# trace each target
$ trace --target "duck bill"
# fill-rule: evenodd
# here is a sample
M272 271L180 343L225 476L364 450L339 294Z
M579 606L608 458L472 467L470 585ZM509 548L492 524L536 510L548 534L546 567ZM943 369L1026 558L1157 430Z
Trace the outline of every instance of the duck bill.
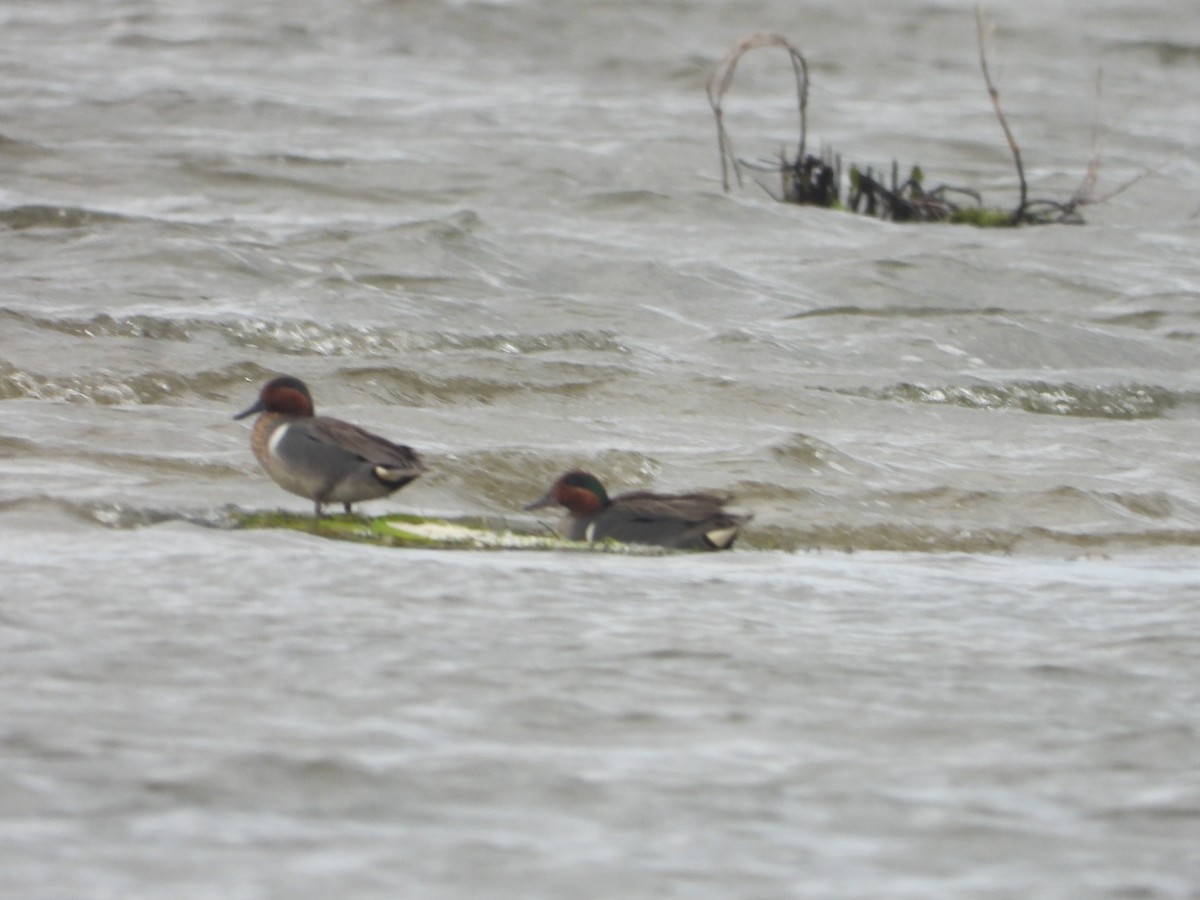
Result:
M535 501L524 506L525 511L530 511L557 505L557 501L554 496L554 490L552 487L546 495Z
M266 407L264 402L261 398L252 405L233 417L234 420L240 420L256 413L259 413L264 411Z

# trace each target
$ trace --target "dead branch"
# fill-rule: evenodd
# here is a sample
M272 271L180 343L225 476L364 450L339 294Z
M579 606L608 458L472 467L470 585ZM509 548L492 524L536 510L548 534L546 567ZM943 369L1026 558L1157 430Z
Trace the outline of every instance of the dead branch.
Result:
M1097 70L1093 102L1092 117L1091 152L1085 174L1068 205L1085 205L1092 196L1098 180L1101 161L1101 149L1099 119L1100 104L1101 100L1103 71Z
M742 168L779 175L781 194L775 199L796 204L845 209L893 221L954 222L993 227L1009 225L1083 222L1078 210L1087 205L1103 202L1126 190L1150 172L1143 172L1102 197L1095 197L1101 163L1098 114L1102 79L1097 75L1091 157L1076 192L1066 201L1030 197L1020 148L1006 116L990 68L987 51L987 36L992 26L985 27L981 4L975 3L975 16L979 63L988 95L1012 156L1019 183L1019 202L1015 209L984 207L978 191L944 184L928 190L924 186L922 169L914 164L907 179L901 181L897 162L892 162L890 186L882 173L878 179L870 167L863 170L852 164L848 171L845 206L842 202L843 181L840 155L823 145L819 156L806 154L808 69L804 56L780 34L764 32L743 37L717 62L705 86L716 123L724 192L729 192L729 167L742 185ZM799 121L799 136L796 156L791 160L784 149L777 160L744 161L737 158L724 122L724 99L730 88L740 59L752 49L779 46L788 52L795 78ZM760 183L773 197L775 191Z
M1103 195L1096 196L1094 192L1098 183L1101 163L1101 144L1099 127L1103 70L1097 71L1092 118L1092 149L1085 175L1074 195L1064 206L1072 210L1078 207L1105 203L1136 184L1144 178L1161 170L1161 166L1145 169Z
M799 123L799 134L797 158L805 157L808 80L807 64L802 54L784 37L776 33L760 32L743 38L717 63L706 84L706 92L716 120L719 150L721 157L722 185L725 192L729 191L728 168L731 164L741 186L740 165L733 152L732 144L724 125L723 100L732 82L737 65L743 55L756 48L771 46L782 46L789 54L796 81Z
M1065 202L1047 199L1029 199L1020 150L1001 107L999 93L991 77L986 54L985 37L981 6L976 4L975 10L980 63L987 90L1011 151L1017 171L1020 193L1018 206L1012 213L1012 224L1081 223L1080 208L1107 201L1130 187L1150 172L1141 173L1102 197L1095 197L1094 192L1098 182L1101 163L1099 124L1099 112L1102 89L1102 72L1098 72L1093 104L1091 152L1085 173L1072 197Z
M975 7L977 39L980 64L986 87L994 109L1013 157L1019 181L1019 203L1013 214L1014 223L1020 222L1024 218L1027 201L1027 184L1024 173L1020 150L1001 107L999 91L995 86L990 73L987 59L984 27L981 6L977 3Z

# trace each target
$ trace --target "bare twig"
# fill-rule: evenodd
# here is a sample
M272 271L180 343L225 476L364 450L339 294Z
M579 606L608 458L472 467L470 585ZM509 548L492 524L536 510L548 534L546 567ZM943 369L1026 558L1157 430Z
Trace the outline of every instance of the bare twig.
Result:
M977 3L975 8L979 57L980 64L985 83L997 117L1001 126L1013 157L1019 180L1019 205L1013 213L1013 222L1020 222L1024 216L1027 203L1027 184L1024 173L1020 150L1001 107L999 93L991 77L986 54L985 33L981 6Z
M1135 175L1103 195L1096 196L1095 191L1101 166L1101 147L1099 123L1102 88L1102 70L1097 70L1092 119L1092 146L1091 153L1084 177L1071 199L1062 205L1064 214L1073 214L1078 207L1105 203L1136 184L1144 178L1161 170L1161 166L1147 169Z
M745 53L760 47L777 46L785 48L789 54L795 77L798 103L799 123L798 159L805 156L808 79L807 64L802 54L784 37L776 33L760 32L745 37L738 41L715 66L706 84L707 95L716 120L718 135L718 144L721 160L723 190L729 192L728 166L732 165L740 186L741 176L738 162L733 153L731 141L724 127L723 99L731 84L738 62Z
M1085 174L1080 184L1068 205L1073 206L1089 203L1098 180L1101 161L1100 131L1099 126L1099 114L1102 92L1103 69L1097 71L1093 104L1092 121L1092 135L1091 152Z

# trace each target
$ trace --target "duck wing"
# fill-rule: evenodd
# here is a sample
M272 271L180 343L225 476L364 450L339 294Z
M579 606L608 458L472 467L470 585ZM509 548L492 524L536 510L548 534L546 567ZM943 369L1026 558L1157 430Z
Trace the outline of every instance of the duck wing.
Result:
M721 514L723 507L734 499L732 494L725 492L707 491L676 495L662 494L651 492L634 492L621 495L613 500L613 504L623 508L638 519L677 519L689 522L700 522Z
M630 543L653 544L674 548L699 550L726 549L732 545L741 526L752 517L725 512L722 507L733 498L728 493L708 492L679 495L665 495L646 492L638 492L617 497L591 524L591 540L611 539Z
M382 468L397 475L404 473L415 475L425 470L418 453L410 447L395 443L342 420L326 417L315 417L306 421L305 433L308 437L330 448L335 448L377 468Z

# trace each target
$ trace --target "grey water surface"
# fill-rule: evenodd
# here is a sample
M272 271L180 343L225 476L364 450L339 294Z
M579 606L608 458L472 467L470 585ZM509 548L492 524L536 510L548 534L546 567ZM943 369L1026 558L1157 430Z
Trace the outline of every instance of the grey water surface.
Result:
M809 57L809 143L880 170L920 163L927 180L977 188L991 205L1016 205L1013 162L980 77L972 4L951 2L304 0L8 0L0 9L0 887L3 897L407 897L1200 897L1200 20L1194 1L1016 0L987 9L990 61L1035 197L1070 198L1099 152L1098 197L1137 182L1083 213L1086 225L1003 230L903 225L773 202L769 175L723 194L705 81L715 61L747 32L779 31ZM540 527L522 508L567 467L590 467L616 490L731 489L754 519L733 553L658 557L386 549L230 526L234 511L310 510L259 471L237 413L276 372L306 379L319 408L421 450L430 473L367 511L487 516ZM791 68L778 48L746 56L728 99L728 123L742 158L769 159L796 141Z

